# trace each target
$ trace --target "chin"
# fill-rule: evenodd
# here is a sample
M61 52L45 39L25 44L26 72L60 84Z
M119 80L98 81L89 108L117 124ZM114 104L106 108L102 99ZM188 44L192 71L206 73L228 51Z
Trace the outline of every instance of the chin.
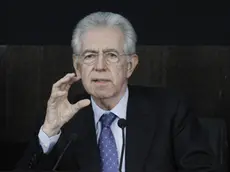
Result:
M115 91L101 90L97 90L93 91L92 95L97 98L101 99L105 99L113 97L115 95Z
M112 97L116 95L116 89L113 87L90 87L92 88L88 90L90 90L89 93L96 98L101 99L107 99Z

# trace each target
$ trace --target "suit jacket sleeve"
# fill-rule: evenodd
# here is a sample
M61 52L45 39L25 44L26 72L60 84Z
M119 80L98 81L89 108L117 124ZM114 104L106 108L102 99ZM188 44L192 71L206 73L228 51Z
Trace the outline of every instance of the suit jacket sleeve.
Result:
M62 153L69 142L71 138L71 134L73 129L75 125L76 120L72 118L70 121L61 128L61 134L57 142L54 146L52 150L47 154L44 154L41 146L39 142L38 134L40 129L44 122L44 116L39 119L37 124L36 126L37 132L35 132L34 138L32 138L29 145L24 154L24 155L17 164L16 169L29 170L27 169L36 170L52 170L61 154ZM66 151L60 162L59 167L55 170L70 170L74 169L79 171L79 166L77 162L72 160L72 155L71 146L78 144L73 139L71 144ZM82 98L81 94L74 99L71 101L76 102Z
M53 150L48 154L44 154L41 145L39 144L39 140L37 134L30 142L29 146L28 147L25 151L23 156L18 163L16 167L16 169L29 170L29 169L34 170L51 170L55 163L57 159L58 153L59 155L59 149L58 151L57 146L54 146ZM58 142L60 142L59 140Z
M48 154L44 154L41 146L39 142L39 139L37 133L31 141L28 147L25 151L24 156L21 158L16 167L17 170L52 170L52 169L60 156L61 152L63 151L69 140L67 135L66 135L64 130L62 129L63 132L62 133L58 141L53 148ZM60 165L64 166L65 167L70 167L71 169L71 165L64 163L68 163L68 160L64 159L63 158Z
M185 102L186 101L179 101L177 106L175 115L173 119L173 127L172 131L173 143L174 156L178 169L178 171L183 172L193 171L200 172L205 172L218 171L214 159L215 156L212 150L208 140L208 135L202 128L198 120L194 115Z

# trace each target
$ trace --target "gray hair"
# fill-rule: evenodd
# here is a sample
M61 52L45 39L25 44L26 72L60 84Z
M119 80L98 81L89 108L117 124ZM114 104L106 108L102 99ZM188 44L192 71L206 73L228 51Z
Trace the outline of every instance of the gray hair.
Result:
M129 21L121 15L110 12L94 12L96 13L92 13L80 20L73 32L72 40L71 44L73 49L74 54L79 54L81 49L81 36L89 29L95 28L96 27L103 26L107 27L107 26L111 27L115 26L119 28L122 32L124 35L124 53L127 54L134 54L136 51L136 47L137 37L134 29Z

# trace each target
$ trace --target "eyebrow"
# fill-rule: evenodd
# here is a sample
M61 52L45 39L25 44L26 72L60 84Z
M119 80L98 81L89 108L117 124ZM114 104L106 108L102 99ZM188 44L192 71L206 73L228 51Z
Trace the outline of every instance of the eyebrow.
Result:
M108 49L104 49L103 52L109 52L113 51L114 52L119 53L116 49L110 48L106 48Z
M84 55L87 53L98 53L98 51L96 50L91 49L87 49L81 54ZM120 53L115 49L111 48L107 48L103 50L102 49L103 53L107 52L111 52L112 51L118 53Z
M90 49L87 49L81 54L84 55L87 53L98 53L98 51Z

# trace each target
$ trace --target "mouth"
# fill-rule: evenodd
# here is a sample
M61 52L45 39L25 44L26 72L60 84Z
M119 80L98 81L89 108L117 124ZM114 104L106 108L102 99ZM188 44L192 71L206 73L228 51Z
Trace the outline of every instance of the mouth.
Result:
M104 84L110 82L110 80L108 79L93 79L92 82L100 84Z

